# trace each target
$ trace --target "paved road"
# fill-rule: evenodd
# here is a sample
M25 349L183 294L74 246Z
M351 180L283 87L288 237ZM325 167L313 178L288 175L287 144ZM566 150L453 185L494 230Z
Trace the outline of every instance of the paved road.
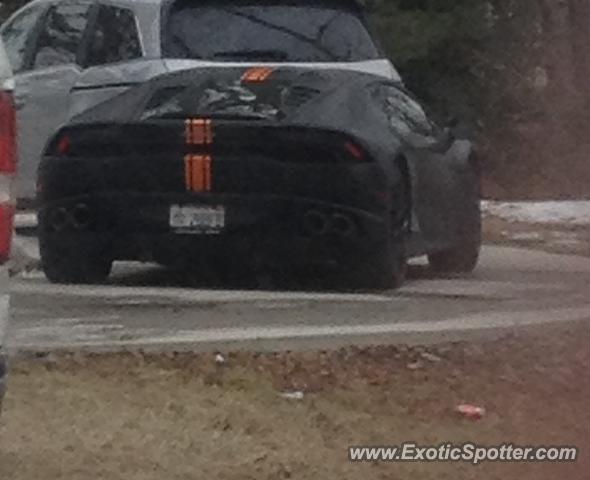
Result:
M41 274L29 274L14 282L12 301L13 321L9 334L9 344L13 349L36 350L83 347L101 350L116 350L122 348L223 350L231 348L288 349L333 347L352 343L405 342L437 342L483 335L492 336L520 326L540 325L550 322L590 319L590 258L562 256L509 248L486 247L483 252L481 266L472 276L448 279L432 278L425 266L419 263L412 267L407 285L399 291L374 293L332 293L328 291L307 291L292 285L288 289L230 290L204 286L188 287L186 279L157 267L134 264L118 264L109 286L62 287L48 284Z

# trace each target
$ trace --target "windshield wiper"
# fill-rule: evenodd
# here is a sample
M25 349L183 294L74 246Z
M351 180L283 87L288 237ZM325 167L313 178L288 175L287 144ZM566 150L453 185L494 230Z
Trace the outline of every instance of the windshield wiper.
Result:
M234 58L258 60L267 59L278 61L287 61L289 57L288 53L282 50L274 49L260 49L258 50L242 50L226 51L216 52L213 56L213 58Z

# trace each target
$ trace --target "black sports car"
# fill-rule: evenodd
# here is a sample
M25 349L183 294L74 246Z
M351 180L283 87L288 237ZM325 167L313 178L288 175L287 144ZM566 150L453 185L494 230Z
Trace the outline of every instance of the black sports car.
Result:
M383 288L399 286L404 278L406 258L427 254L433 269L443 272L469 272L476 266L481 240L479 178L471 143L436 127L400 83L369 74L346 71L283 67L237 68L199 68L156 78L86 112L61 129L49 143L39 170L39 234L43 268L52 282L96 282L107 278L114 260L127 259L193 266L243 265L297 267L312 265L338 270L362 287Z

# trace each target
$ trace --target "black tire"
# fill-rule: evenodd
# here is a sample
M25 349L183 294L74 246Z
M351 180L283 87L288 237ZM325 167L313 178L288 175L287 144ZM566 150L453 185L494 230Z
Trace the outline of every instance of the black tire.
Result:
M41 264L46 277L50 282L60 284L94 284L103 283L108 277L111 271L113 261L104 248L95 245L91 246L82 244L76 245L71 241L62 243L58 236L52 235L51 239L40 236L40 244Z
M405 281L407 269L407 259L405 245L405 236L408 223L411 219L411 191L408 169L405 160L401 161L397 158L396 165L401 174L401 180L392 193L392 202L390 215L387 219L388 225L388 233L381 246L374 249L374 253L358 268L359 278L364 287L371 289L396 289L401 287Z
M432 270L438 273L445 274L453 274L470 273L476 268L479 259L482 241L482 228L479 174L473 170L471 182L472 187L468 193L467 201L460 207L464 212L462 225L458 234L459 240L457 244L454 248L440 252L435 252L428 255L429 264Z
M401 287L405 280L407 268L407 260L403 240L389 239L385 245L369 258L364 261L357 271L357 277L359 282L363 288L372 289L396 289Z

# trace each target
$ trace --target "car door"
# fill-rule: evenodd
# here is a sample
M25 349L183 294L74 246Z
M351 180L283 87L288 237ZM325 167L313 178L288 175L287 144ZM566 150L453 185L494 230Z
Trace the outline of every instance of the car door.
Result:
M30 59L37 29L41 22L47 10L49 4L33 4L18 11L3 24L0 31L7 55L16 78L25 73L30 69Z
M51 5L45 14L36 30L28 63L15 78L15 95L19 132L19 171L16 182L16 194L19 199L33 199L35 195L36 172L41 155L47 141L67 118L68 114L70 91L77 81L82 71L79 62L85 39L85 34L91 10L91 3L82 1L66 1Z
M5 22L1 25L0 32L5 48L8 59L15 75L19 74L26 70L30 61L31 46L34 40L36 29L45 13L49 4L33 4L19 10Z

